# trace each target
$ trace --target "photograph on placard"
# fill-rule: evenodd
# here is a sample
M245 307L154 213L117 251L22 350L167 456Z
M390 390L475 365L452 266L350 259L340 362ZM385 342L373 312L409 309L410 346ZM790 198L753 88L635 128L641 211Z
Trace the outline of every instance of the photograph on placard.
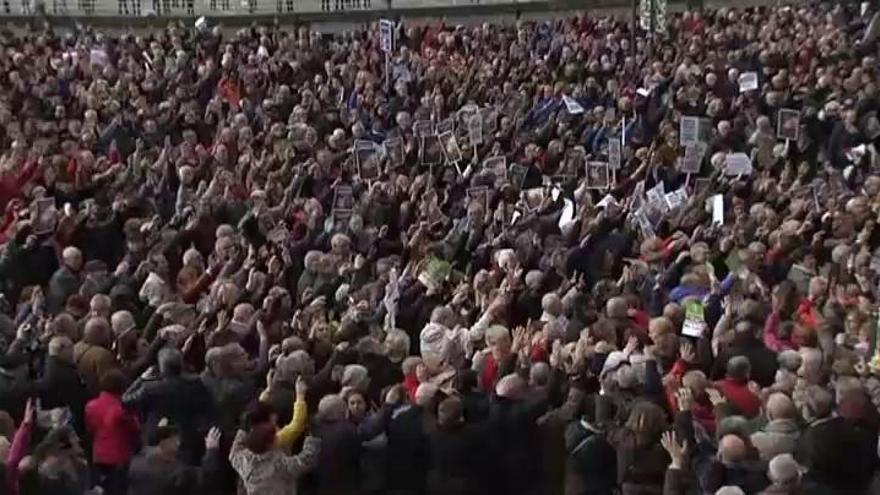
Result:
M609 167L613 170L619 170L622 165L622 151L621 140L616 136L609 139L608 144L608 161Z
M429 120L418 120L413 125L413 132L415 137L420 138L424 138L435 134L435 127L433 121Z
M462 160L462 152L452 131L446 131L438 136L438 140L440 141L443 155L447 163L455 163Z
M560 167L557 173L563 175L571 175L576 177L580 176L581 172L586 170L585 167L587 163L587 153L583 146L577 146L567 150Z
M610 172L608 164L604 162L591 161L586 163L586 173L587 179L586 184L589 189L607 189L610 185Z
M496 183L501 182L501 183L505 182L508 178L506 159L507 158L503 155L487 157L483 162L482 170L491 172L495 178Z
M57 220L57 214L54 197L34 199L30 208L31 220L31 224L34 234L39 235L54 231Z
M470 201L479 201L484 208L484 211L489 211L490 205L490 189L486 186L476 186L468 189L467 193Z
M352 210L354 206L353 188L351 186L343 185L339 185L334 188L333 206L332 209L337 210Z
M405 158L405 152L403 138L396 138L386 139L383 145L385 149L385 154L390 168L398 168L404 166Z
M777 131L777 137L780 139L788 140L797 142L800 129L800 112L792 109L782 109L778 112Z
M699 141L699 134L700 120L698 117L688 116L681 116L679 124L679 138L680 144L685 145Z
M493 134L497 131L498 127L499 113L497 107L485 107L480 109L480 113L482 121L483 132L487 134Z
M483 121L481 115L473 115L467 122L467 131L468 139L471 145L478 145L483 143Z
M466 129L471 119L475 116L480 115L480 109L475 103L468 103L462 107L455 113L456 129Z
M522 165L517 164L513 164L509 169L507 173L508 182L517 188L522 189L528 174L528 168Z
M420 161L422 165L432 166L442 163L443 159L443 148L438 136L434 135L420 138Z
M436 125L436 134L441 135L447 133L453 133L455 129L455 125L453 117L449 117L440 121Z
M542 187L538 187L525 190L522 194L523 196L523 201L527 212L532 212L540 208L544 201L545 197L545 189Z
M355 162L358 175L361 179L368 181L378 179L382 173L381 168L381 155L377 146L373 142L367 141L356 141L354 149Z
M698 174L702 167L702 162L708 148L708 144L698 141L688 143L685 147L685 152L684 157L681 157L679 170L683 173L692 174Z

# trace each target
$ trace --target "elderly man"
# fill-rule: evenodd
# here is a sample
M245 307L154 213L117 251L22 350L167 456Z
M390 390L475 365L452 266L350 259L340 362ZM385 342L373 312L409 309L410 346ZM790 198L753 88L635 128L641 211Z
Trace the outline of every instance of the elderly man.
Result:
M74 361L74 345L67 336L56 336L49 341L48 352L42 379L37 382L37 390L39 390L42 407L47 410L62 407L70 408L74 422L74 426L79 434L84 434L84 408L89 396L89 392L83 382Z
M180 459L188 463L196 463L201 455L201 440L205 433L207 421L213 417L213 402L210 394L198 377L184 375L183 358L179 350L171 348L164 348L158 354L158 373L138 377L121 398L126 406L135 408L145 416L144 430L147 435L156 432L161 418L167 418L180 428L181 442Z
M768 397L765 407L765 414L768 422L758 431L751 435L751 440L763 460L769 460L781 454L793 454L795 450L800 433L797 412L793 401L783 393L774 393Z
M80 273L83 263L83 259L81 251L77 248L72 246L64 249L62 253L62 265L51 277L47 294L47 310L54 315L64 308L69 296L77 293L82 282Z

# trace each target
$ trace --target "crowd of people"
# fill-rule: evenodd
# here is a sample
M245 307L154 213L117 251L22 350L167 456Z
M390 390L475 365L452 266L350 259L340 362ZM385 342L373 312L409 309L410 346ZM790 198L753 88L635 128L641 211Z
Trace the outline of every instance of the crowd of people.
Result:
M877 43L864 13L834 3L669 14L658 33L635 32L629 21L583 14L546 22L471 26L382 24L334 35L258 25L229 35L217 27L172 25L147 35L108 35L85 27L63 35L46 28L26 34L0 33L0 244L0 452L3 493L18 495L292 494L321 495L578 495L693 494L852 495L879 494L880 368L878 345L880 172L875 145L880 136Z

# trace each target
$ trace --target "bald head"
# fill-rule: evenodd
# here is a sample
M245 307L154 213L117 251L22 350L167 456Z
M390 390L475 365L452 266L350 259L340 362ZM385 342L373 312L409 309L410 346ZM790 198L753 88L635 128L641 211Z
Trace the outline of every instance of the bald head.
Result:
M739 436L730 434L722 437L719 443L718 452L723 463L728 464L737 463L742 461L746 458L747 452L746 444Z
M797 414L795 406L792 400L786 395L782 393L774 393L768 398L766 406L766 412L768 420L791 419L796 419Z

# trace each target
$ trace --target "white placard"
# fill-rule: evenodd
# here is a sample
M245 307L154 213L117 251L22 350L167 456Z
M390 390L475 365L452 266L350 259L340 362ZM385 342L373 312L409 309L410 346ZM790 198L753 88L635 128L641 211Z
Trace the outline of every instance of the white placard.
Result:
M393 20L385 19L380 19L379 23L380 31L380 49L387 54L393 52L394 24Z
M680 120L679 132L680 144L685 145L699 141L700 119L697 117L682 116Z
M616 137L611 137L608 142L608 165L613 170L618 170L621 168L622 160L621 141Z
M664 195L664 198L670 210L673 210L683 205L687 202L688 195L684 187L679 189L671 192Z
M575 115L582 114L586 111L577 101L567 95L563 95L563 101L565 105L568 113Z
M749 156L744 153L731 153L726 155L724 173L729 176L748 175L752 174L752 162Z
M706 200L710 202L710 206L712 211L712 225L724 225L724 206L723 195L717 194Z
M587 162L586 169L587 188L592 189L608 189L610 182L610 172L608 164L603 162Z
M755 72L745 72L740 75L738 80L739 84L739 88L741 93L758 89L758 74Z
M685 154L681 161L680 170L683 173L696 174L700 172L703 159L708 148L707 144L699 141L688 143L685 147Z

